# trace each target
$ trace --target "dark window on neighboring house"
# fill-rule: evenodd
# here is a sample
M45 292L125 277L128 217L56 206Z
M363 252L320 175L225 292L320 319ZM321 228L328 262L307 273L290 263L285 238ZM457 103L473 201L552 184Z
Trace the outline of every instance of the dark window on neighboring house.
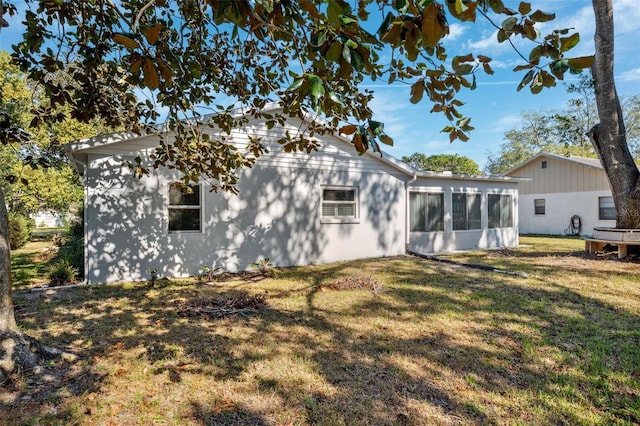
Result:
M488 208L488 228L508 228L513 226L513 203L511 195L490 194L487 196Z
M542 169L546 169L547 167L547 162L548 161L544 160L541 163L541 167Z
M357 192L356 188L334 188L323 189L322 206L322 218L335 218L339 219L352 218L357 218Z
M168 204L169 227L169 232L179 232L183 231L190 232L198 232L202 230L201 225L201 193L199 185L191 185L187 190L170 184L168 193L169 205Z
M444 230L444 193L410 192L410 230L413 232L432 232Z
M616 220L616 211L614 202L612 197L599 197L599 220Z
M534 199L534 209L535 215L545 215L545 199Z
M452 196L452 206L453 230L464 230L481 229L481 194L453 193Z

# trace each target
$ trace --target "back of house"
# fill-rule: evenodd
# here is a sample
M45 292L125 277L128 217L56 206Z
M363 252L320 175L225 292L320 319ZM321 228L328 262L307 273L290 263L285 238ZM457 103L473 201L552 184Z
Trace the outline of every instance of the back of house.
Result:
M180 277L196 275L205 267L230 272L246 270L253 263L266 258L276 266L301 265L404 254L408 248L423 253L517 245L517 178L479 177L417 172L389 155L372 154L358 155L348 140L340 136L314 134L320 150L310 153L285 153L276 141L287 132L292 134L308 127L307 119L291 118L283 125L271 128L261 119L252 120L225 138L241 148L252 137L259 137L270 152L259 158L253 167L239 172L238 195L210 192L208 183L203 180L186 193L172 185L181 179L177 170L156 168L151 175L137 178L124 162L139 157L147 164L151 164L150 155L163 137L170 140L171 134L112 135L71 143L68 148L69 154L85 176L85 279L91 283L142 280L153 276ZM213 127L203 127L214 138L220 135Z

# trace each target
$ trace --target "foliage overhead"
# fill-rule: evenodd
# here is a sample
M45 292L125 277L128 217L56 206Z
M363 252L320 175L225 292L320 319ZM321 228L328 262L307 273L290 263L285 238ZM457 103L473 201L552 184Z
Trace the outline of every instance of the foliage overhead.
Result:
M401 160L417 170L432 171L440 172L447 171L457 174L482 175L482 173L477 163L468 157L455 154L440 154L428 156L417 152L409 156L404 156Z
M505 133L505 139L497 153L489 153L485 172L492 174L500 174L541 152L597 158L597 154L587 135L588 131L599 121L595 103L595 94L592 80L585 76L577 83L567 85L567 92L575 95L567 104L563 110L538 112L528 111L522 113L517 126ZM635 159L640 159L640 95L636 95L622 99L621 106L626 126L626 135L630 151Z
M29 84L24 74L10 60L10 56L5 52L0 51L0 114L6 116L10 125L6 133L12 133L0 146L0 187L4 191L6 203L11 211L27 215L41 209L60 211L67 211L70 204L79 203L83 197L83 190L77 174L68 162L60 146L74 139L92 136L105 128L95 122L83 123L68 118L68 114L61 114L61 120L49 123L38 128L31 128L30 123L33 117L30 110L33 103L42 104L41 92Z
M554 14L533 9L530 3L522 1L515 10L500 0L395 0L361 0L355 3L342 0L311 0L289 1L260 0L182 1L26 1L24 40L14 48L14 58L45 93L50 102L37 106L34 124L60 119L56 112L60 107L69 108L71 117L85 122L100 116L112 127L123 127L141 132L160 118L159 110L169 111L167 124L177 137L164 140L153 155L150 165L139 159L132 165L139 175L149 173L151 167L167 166L182 171L186 183L207 176L215 189L235 190L237 168L250 165L266 150L257 138L242 149L233 146L225 138L213 139L185 118L216 111L205 119L227 133L251 116L264 118L271 127L306 108L329 119L329 129L313 125L308 133L288 134L280 140L285 151L311 151L318 148L312 137L315 132L339 130L350 136L357 152L380 151L379 143L393 144L382 123L375 121L369 104L373 93L358 86L365 80L379 80L411 86L410 102L417 103L427 99L428 110L444 114L451 123L444 130L452 140L469 140L470 118L462 115L459 91L475 88L478 72L492 74L490 57L474 53L450 55L442 44L449 31L449 20L472 23L481 16L495 26L497 41L511 44L523 62L514 70L526 72L517 90L527 87L534 93L552 86L568 72L578 72L591 65L593 57L568 57L580 36L568 29L555 30L546 35L539 33L535 25L555 19ZM260 110L276 96L283 107L282 113L269 114ZM233 103L248 107L243 118L232 114ZM514 39L530 40L530 52L523 52ZM68 79L52 78L64 72Z

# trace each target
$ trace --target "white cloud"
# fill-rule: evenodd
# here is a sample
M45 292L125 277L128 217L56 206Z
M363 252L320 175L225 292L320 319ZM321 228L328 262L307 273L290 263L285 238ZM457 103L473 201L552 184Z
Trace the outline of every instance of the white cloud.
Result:
M630 69L621 73L619 78L623 81L629 82L636 81L640 81L640 68L636 68L634 69Z
M454 41L459 39L467 32L467 28L464 26L458 23L454 23L450 25L449 26L450 31L447 37L448 40Z

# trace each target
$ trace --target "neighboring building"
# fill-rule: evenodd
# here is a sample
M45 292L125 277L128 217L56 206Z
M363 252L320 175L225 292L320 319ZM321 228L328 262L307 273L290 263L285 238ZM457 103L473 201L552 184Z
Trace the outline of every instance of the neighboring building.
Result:
M616 212L608 179L599 159L572 156L568 157L555 154L541 153L504 173L504 176L528 178L528 181L519 184L519 224L521 233L552 234L571 234L592 235L594 227L615 227ZM581 226L578 233L578 221ZM579 221L573 217L579 217Z
M172 189L171 183L179 179L178 171L160 168L150 176L137 179L122 161L140 156L145 160L160 141L159 135L115 134L72 143L67 146L69 155L85 177L85 279L91 283L149 279L153 269L161 276L173 277L196 275L203 265L221 267L226 271L248 270L250 264L267 256L276 267L405 254L407 249L425 253L517 246L518 242L518 179L492 176L466 176L416 171L389 155L366 154L359 157L349 140L339 136L315 134L321 145L319 153L285 153L275 141L287 131L292 134L307 126L296 118L290 118L284 126L268 129L264 121L254 120L232 133L234 143L241 145L251 136L259 136L270 152L259 158L255 166L240 173L239 196L208 191L206 180L196 187L193 195ZM215 136L216 129L208 127L203 130Z

